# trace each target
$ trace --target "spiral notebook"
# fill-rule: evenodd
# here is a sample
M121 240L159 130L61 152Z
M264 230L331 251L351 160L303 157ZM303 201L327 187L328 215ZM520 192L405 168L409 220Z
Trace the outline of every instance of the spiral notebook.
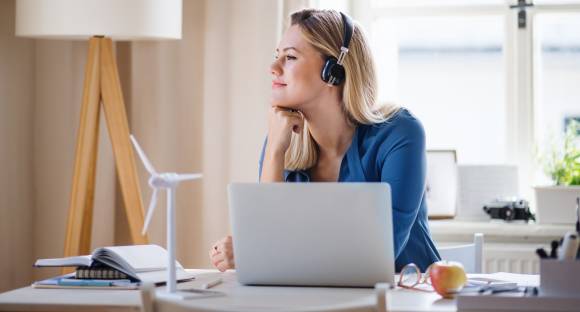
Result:
M130 277L127 274L111 268L103 266L98 266L92 267L86 266L77 267L75 274L75 279L127 279Z

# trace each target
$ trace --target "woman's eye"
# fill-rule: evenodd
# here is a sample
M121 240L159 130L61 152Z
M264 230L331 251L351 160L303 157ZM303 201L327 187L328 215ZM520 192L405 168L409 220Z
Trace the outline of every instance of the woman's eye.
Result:
M296 60L296 57L291 55L288 55L284 56L284 58L286 61L291 60ZM274 60L278 60L280 56L278 55L274 55Z

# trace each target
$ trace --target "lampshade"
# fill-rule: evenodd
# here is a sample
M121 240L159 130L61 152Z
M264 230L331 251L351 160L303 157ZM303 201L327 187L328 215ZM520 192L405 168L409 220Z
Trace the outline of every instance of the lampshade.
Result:
M24 37L75 40L84 40L96 35L102 35L117 40L181 39L182 33L182 0L16 0L16 35Z

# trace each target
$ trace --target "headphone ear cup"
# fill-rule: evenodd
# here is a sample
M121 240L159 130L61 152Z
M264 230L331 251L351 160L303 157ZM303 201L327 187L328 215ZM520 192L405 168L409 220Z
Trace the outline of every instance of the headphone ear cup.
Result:
M330 75L335 78L333 84L334 85L339 85L343 80L345 76L345 71L343 66L339 64L335 64L330 70Z
M337 59L333 57L328 57L324 65L321 73L321 77L324 82L329 83L331 78L334 77L333 85L339 85L345 77L345 71L343 66L337 63Z
M330 80L333 69L337 63L337 59L333 57L328 57L326 60L321 73L321 77L324 82L328 83Z

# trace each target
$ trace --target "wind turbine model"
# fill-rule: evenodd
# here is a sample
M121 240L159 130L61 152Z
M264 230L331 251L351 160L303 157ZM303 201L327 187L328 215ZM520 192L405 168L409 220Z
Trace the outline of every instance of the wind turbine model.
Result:
M167 189L167 237L168 261L167 294L171 296L175 296L182 297L177 293L176 286L176 267L175 244L175 190L179 183L183 181L202 178L202 174L179 174L171 172L167 173L157 173L133 135L129 136L136 150L146 169L150 173L149 184L153 191L142 232L144 235L147 230L157 203L157 194L159 189Z

